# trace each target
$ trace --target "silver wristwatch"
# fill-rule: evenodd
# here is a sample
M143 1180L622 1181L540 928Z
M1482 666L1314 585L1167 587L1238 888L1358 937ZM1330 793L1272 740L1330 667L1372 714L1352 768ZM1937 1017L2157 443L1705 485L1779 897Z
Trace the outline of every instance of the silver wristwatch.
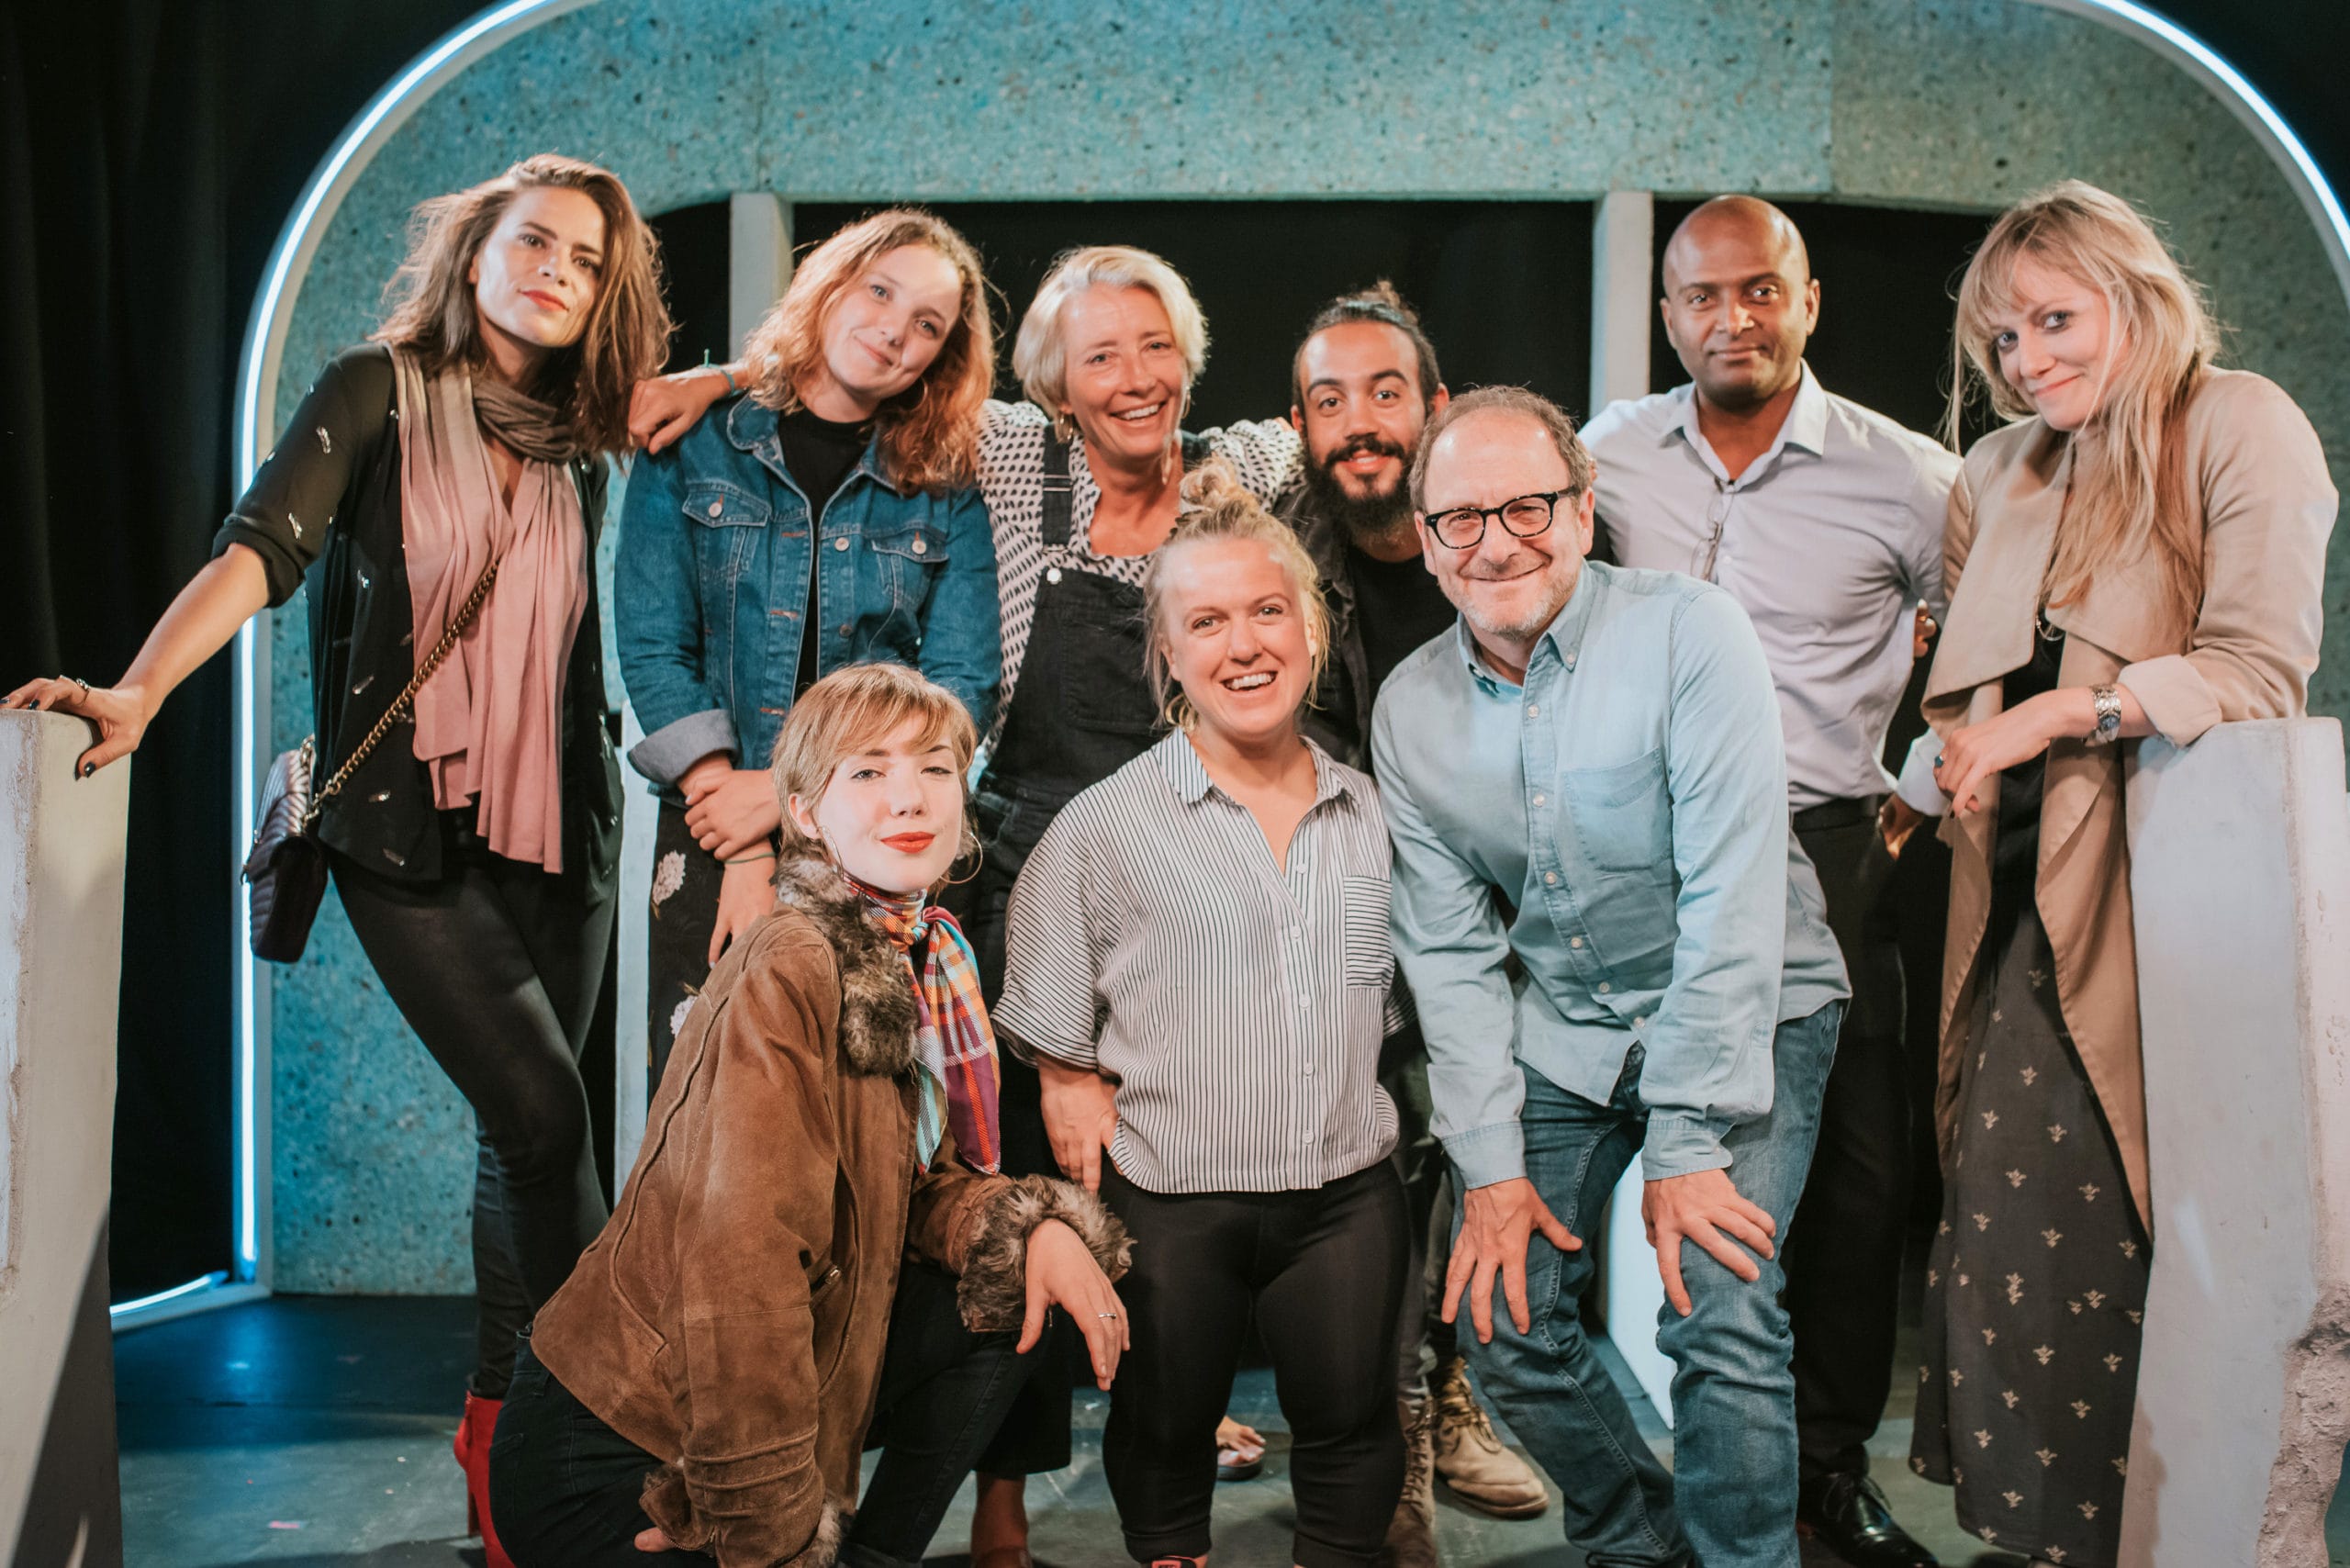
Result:
M2095 722L2093 729L2085 738L2085 744L2090 746L2109 745L2118 738L2121 723L2122 709L2118 689L2110 685L2095 687L2092 691Z

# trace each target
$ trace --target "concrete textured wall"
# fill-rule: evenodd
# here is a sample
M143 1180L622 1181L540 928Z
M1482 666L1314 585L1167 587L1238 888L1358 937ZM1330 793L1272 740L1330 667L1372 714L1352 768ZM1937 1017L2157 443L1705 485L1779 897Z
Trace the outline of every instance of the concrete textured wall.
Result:
M334 217L296 306L278 407L286 411L311 371L369 328L410 204L550 148L607 162L655 212L749 189L809 199L1376 196L1587 197L1612 188L1688 195L1739 188L1808 197L1989 210L2060 174L2089 178L2158 213L2235 330L2232 360L2277 378L2307 409L2350 486L2350 309L2292 192L2247 132L2185 75L2126 37L2019 0L1456 0L1445 6L1270 0L1126 7L1113 22L1086 0L995 5L603 0L526 33L444 85L382 149ZM274 974L276 1276L291 1291L440 1291L464 1288L469 1117L384 999L331 904L303 967ZM276 617L274 700L281 745L299 740L310 705L300 614ZM2316 707L2350 714L2350 664L2321 671ZM2327 608L2350 612L2350 543L2336 542Z
M91 1568L119 1568L122 1543L115 1472L112 1362L106 1327L106 1226L109 1204L129 764L108 768L91 779L75 779L73 767L91 740L91 725L58 714L0 712L0 1556L13 1562L84 1562Z
M2186 751L2152 740L2143 745L2130 797L2129 831L2140 969L2154 1247L2121 1529L2121 1561L2151 1568L2201 1568L2225 1562L2279 1568L2325 1562L2324 1518L2350 1439L2350 924L2339 903L2350 882L2350 811L2340 724L2313 720L2225 724Z

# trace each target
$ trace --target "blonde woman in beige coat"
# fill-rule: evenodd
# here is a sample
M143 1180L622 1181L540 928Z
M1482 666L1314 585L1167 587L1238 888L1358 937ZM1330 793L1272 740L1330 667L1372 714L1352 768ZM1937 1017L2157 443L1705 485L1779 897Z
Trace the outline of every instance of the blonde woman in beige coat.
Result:
M1913 1469L1956 1487L1960 1522L1998 1547L2069 1568L2115 1563L2152 1236L2124 805L2139 737L2189 744L2216 722L2301 715L2319 650L2323 564L2337 502L2312 427L2285 392L2258 375L2212 366L2215 333L2197 288L2128 202L2075 181L2026 200L1997 220L1959 291L1953 420L1970 378L2011 423L1975 444L1952 498L1945 554L1951 609L1924 701L1953 862L1937 1110L1947 1195L1930 1264Z

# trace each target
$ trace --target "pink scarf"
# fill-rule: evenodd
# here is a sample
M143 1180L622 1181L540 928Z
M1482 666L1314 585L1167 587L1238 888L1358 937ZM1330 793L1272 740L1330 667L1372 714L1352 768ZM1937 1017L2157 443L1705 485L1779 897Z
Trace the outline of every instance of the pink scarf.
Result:
M586 533L577 489L565 463L525 460L510 503L502 498L499 477L478 422L471 377L460 368L427 380L414 356L396 350L404 543L412 606L413 655L420 657L435 644L490 562L501 562L496 584L453 652L416 699L414 751L430 773L436 807L446 810L476 803L477 830L494 853L562 870L561 734L564 675L588 595Z

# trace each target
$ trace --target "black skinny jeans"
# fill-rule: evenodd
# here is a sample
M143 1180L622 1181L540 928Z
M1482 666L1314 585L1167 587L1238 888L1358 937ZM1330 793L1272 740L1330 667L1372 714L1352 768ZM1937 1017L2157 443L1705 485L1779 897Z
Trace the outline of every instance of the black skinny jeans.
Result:
M1122 1357L1103 1442L1103 1462L1130 1555L1143 1563L1166 1555L1198 1556L1210 1551L1216 1424L1225 1412L1252 1315L1273 1361L1279 1402L1292 1433L1290 1467L1296 1518L1292 1561L1303 1568L1367 1568L1375 1562L1399 1499L1404 1465L1394 1373L1397 1320L1408 1269L1406 1200L1393 1161L1385 1159L1315 1191L1153 1195L1105 1168L1102 1193L1135 1238L1133 1267L1117 1287L1130 1315L1131 1349Z
M477 1148L472 1246L477 1300L477 1360L471 1390L486 1399L504 1396L512 1372L516 1335L566 1278L608 1216L591 1148L589 1104L577 1063L602 983L614 913L612 897L588 898L576 870L560 876L496 855L444 816L443 876L424 885L380 877L339 854L330 858L334 881L351 924L391 1001L476 1114Z
M916 1568L957 1492L1020 1393L1045 1363L1035 1355L1015 1354L1016 1333L979 1334L963 1327L956 1304L957 1281L935 1268L909 1262L900 1275L868 1446L884 1446L862 1505L847 1527L838 1562L849 1568ZM520 1568L709 1568L710 1556L695 1552L643 1553L633 1547L634 1536L652 1523L638 1504L644 1479L662 1462L611 1429L538 1363L527 1339L491 1448L491 1507L504 1548Z

